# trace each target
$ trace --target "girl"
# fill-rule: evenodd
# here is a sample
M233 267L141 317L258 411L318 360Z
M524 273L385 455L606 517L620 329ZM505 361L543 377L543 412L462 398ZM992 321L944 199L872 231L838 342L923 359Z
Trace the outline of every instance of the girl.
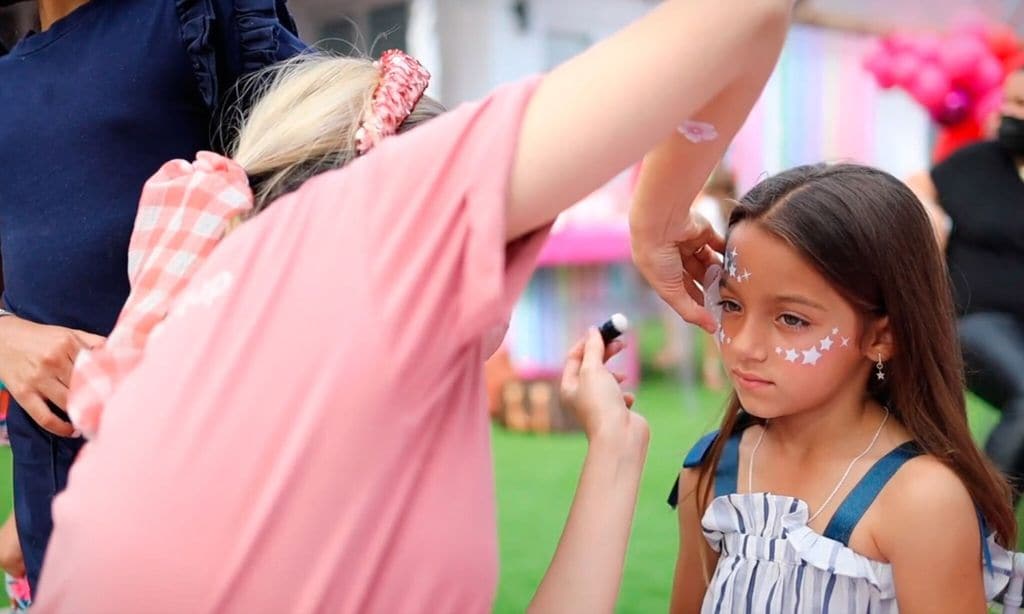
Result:
M36 612L106 612L114 586L123 611L216 612L489 612L497 578L494 491L482 384L486 334L507 317L554 217L665 139L688 142L700 156L678 172L691 187L683 202L691 201L757 96L781 48L791 7L789 0L670 0L625 30L544 77L502 88L485 100L429 120L441 107L423 96L427 75L410 57L390 53L377 65L354 59L307 59L282 68L241 128L232 160L205 154L195 163L171 162L149 182L141 202L135 238L192 227L197 231L166 249L128 256L136 284L120 322L92 364L128 371L105 397L93 442L73 470L68 491L55 503L56 529ZM534 606L539 612L611 612L615 602L643 454L643 433L600 361L600 343L579 368L580 398L597 398L609 419L594 421L578 501ZM194 270L196 255L219 237L226 217L257 210ZM123 325L149 339L141 346L117 330ZM77 367L70 402L86 390ZM707 107L717 102L731 111L719 121ZM128 346L141 353L106 363ZM192 278L169 305L181 277Z
M1006 483L973 444L966 420L960 354L956 340L950 292L941 257L922 205L902 183L881 171L852 165L799 167L762 182L744 197L731 215L724 263L708 272L706 301L717 314L723 361L736 388L719 432L704 439L688 455L677 492L681 539L672 600L672 612L802 611L881 612L986 612L986 603L1006 585L1014 564L1005 548L1015 543L1016 531Z

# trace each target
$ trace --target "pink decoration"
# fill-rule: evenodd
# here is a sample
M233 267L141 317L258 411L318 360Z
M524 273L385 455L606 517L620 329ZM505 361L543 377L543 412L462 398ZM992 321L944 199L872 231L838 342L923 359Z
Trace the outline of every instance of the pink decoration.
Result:
M864 59L863 64L864 68L874 75L879 85L883 88L887 89L892 87L897 83L893 71L892 62L888 50L879 43Z
M963 79L970 76L976 65L987 52L983 44L976 37L965 35L954 35L952 39L945 44L940 51L940 61L949 76L955 80Z
M624 223L567 227L549 237L538 258L539 266L600 264L631 261L631 251L628 228Z
M951 80L944 71L935 64L929 63L923 66L909 86L909 91L921 104L930 109L935 108L941 105L946 95L950 93L952 86Z
M959 123L968 117L970 113L970 97L962 90L957 89L949 92L944 96L939 113L936 118L939 122L945 125L951 125Z
M974 93L982 95L1001 84L1005 75L1001 64L994 56L988 55L980 60L976 67L971 88Z
M973 111L973 119L980 125L984 125L992 115L998 113L1002 106L1003 93L999 87L991 91L975 103Z
M944 129L940 139L943 151L981 137L983 127L1001 105L1001 85L1008 73L1024 64L1024 50L1013 29L1008 25L989 22L981 13L968 13L958 17L953 28L941 35L896 31L882 38L863 59L863 66L883 89L899 85L917 100Z
M892 66L892 79L896 85L904 86L909 85L920 67L920 60L913 55L905 53L895 57Z
M943 45L943 41L938 36L931 34L925 34L913 39L911 49L917 56L926 61L931 60L937 60L940 56L940 51Z

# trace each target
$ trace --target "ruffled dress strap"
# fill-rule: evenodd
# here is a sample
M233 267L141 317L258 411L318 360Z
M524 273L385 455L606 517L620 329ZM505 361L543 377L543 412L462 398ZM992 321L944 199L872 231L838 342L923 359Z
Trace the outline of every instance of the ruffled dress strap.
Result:
M850 537L860 520L888 482L906 462L920 455L924 452L916 442L909 441L893 449L875 463L841 503L823 533L824 536L848 546Z
M213 111L218 108L227 93L239 78L302 52L308 48L298 37L295 23L288 11L285 0L174 0L179 18L181 36L204 103Z

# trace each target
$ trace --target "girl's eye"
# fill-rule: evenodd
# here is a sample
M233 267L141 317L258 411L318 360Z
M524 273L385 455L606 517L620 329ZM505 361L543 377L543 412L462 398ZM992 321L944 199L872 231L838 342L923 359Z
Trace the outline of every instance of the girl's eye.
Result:
M801 329L809 325L809 322L799 317L792 314L782 314L779 318L780 322L787 327L795 329Z
M719 302L719 305L725 313L731 313L740 311L740 307L739 304L732 300L728 299L724 299Z

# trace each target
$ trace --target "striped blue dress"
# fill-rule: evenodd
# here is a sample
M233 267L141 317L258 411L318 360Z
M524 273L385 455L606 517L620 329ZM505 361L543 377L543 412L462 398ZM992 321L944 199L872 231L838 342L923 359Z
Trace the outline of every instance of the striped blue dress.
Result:
M884 614L898 612L891 565L865 557L849 548L847 542L860 518L899 467L922 451L912 442L898 447L877 462L840 505L825 531L819 534L808 526L809 510L805 502L792 497L765 493L736 494L736 484L740 433L727 441L715 478L715 495L702 520L703 534L720 558L703 602L702 614L819 612L840 614L873 613ZM1024 556L1005 551L992 536L984 541L986 594L990 600L1002 594L1013 577L1017 577L1005 599L1019 604L1021 579L1024 575ZM703 439L688 456L684 467L699 466L716 433ZM668 500L674 507L678 498L678 483Z

